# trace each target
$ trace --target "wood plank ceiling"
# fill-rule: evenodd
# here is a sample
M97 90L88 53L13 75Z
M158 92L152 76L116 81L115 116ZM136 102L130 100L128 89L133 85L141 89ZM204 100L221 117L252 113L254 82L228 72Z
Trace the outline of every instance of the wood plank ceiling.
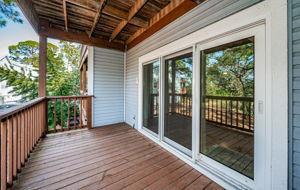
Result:
M85 44L121 50L125 50L125 45L129 49L133 47L151 35L204 1L182 0L16 0L25 15L34 27L39 26L38 33L49 37L58 38L64 40L73 41Z

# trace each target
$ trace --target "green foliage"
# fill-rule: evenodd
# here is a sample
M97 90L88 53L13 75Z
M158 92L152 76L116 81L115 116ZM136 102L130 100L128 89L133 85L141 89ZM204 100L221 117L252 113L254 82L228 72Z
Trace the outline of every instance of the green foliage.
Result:
M206 95L221 96L244 97L253 97L254 93L254 44L252 43L242 45L231 48L228 48L224 50L212 52L205 55L206 65Z
M50 43L47 44L47 96L60 96L79 95L79 72L78 65L80 54L80 46L77 44L61 41L60 42L60 48ZM9 47L10 59L23 66L19 69L11 65L5 65L0 67L0 81L7 81L7 87L13 87L11 93L16 96L22 95L24 101L32 100L38 96L38 78L39 56L39 43L34 41L25 41ZM25 66L29 69L24 69Z
M39 43L34 41L25 41L9 47L10 59L22 66L19 68L14 65L6 65L0 66L0 81L6 81L7 87L12 87L11 93L16 96L22 95L22 101L26 101L34 99L38 97L38 80L39 58ZM46 80L47 84L47 96L68 96L79 95L79 71L78 67L80 56L80 45L73 43L62 41L60 41L58 47L50 43L47 44L47 76ZM57 123L61 124L61 109L62 112L64 124L67 120L68 107L67 103L57 102ZM54 104L50 102L48 108L48 121L49 129L54 129L54 120L53 116L54 110ZM70 111L74 113L74 101L70 103ZM79 109L77 105L76 112L79 113Z
M14 0L0 0L0 27L2 27L6 26L7 22L7 20L10 20L17 23L23 23L23 21L20 16L20 13L16 10L17 6Z

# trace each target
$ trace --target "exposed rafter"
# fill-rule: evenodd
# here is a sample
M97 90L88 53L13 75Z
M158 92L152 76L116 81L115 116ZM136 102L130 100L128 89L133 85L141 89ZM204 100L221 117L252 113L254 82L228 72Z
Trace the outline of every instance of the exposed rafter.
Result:
M68 31L68 24L67 15L67 11L66 0L63 0L63 5L64 15L65 27L65 31Z
M27 19L37 33L38 33L39 29L39 23L37 14L33 6L33 4L31 0L16 0L16 1L19 6L19 7L24 14Z
M129 49L133 47L156 32L175 20L190 10L197 6L197 3L191 0L174 0L169 4L153 17L151 18L149 23L149 27L140 29L126 41L127 46Z
M99 3L93 0L66 0L71 3L79 6L82 7L93 10L97 10L99 7Z
M101 16L101 12L103 8L103 6L105 2L105 0L99 0L99 2L97 12L95 17L94 20L91 30L89 33L89 37L91 37L94 31L96 26L98 23Z
M128 23L136 14L145 4L148 1L146 0L137 0L132 7L129 12L127 20L122 20L116 28L111 35L110 40L111 41L115 39L115 38L122 30Z
M109 15L116 18L124 20L127 20L129 13L122 10L116 8L109 5L105 5L102 11L103 14ZM148 27L148 22L142 19L135 17L128 22L131 24L136 25L134 26L144 27Z
M88 45L105 48L114 49L122 51L126 50L124 44L119 43L115 42L110 42L99 38L95 38L93 37L89 38L89 36L83 33L83 34L76 33L72 32L68 32L50 27L48 21L43 19L40 24L41 24L39 34L48 37L67 41L80 43L83 44Z

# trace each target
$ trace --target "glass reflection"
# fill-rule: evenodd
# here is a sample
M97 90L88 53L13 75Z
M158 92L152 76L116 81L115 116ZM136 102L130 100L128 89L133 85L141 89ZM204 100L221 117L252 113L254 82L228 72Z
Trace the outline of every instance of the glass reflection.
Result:
M183 55L166 60L165 89L165 111L164 136L171 140L188 149L191 150L192 142L192 53L188 53Z
M254 167L254 77L254 37L246 39L209 49L202 52L201 75L201 93L201 129L200 134L201 138L200 147L200 152L205 155L253 179Z
M157 134L158 134L158 126L159 106L159 61L152 63L143 66L143 127L144 127Z

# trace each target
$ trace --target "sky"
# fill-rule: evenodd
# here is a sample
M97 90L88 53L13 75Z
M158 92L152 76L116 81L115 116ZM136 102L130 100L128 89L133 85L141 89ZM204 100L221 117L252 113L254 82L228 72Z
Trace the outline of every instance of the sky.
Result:
M30 24L26 19L20 10L18 10L20 11L22 20L24 21L23 24L11 22L12 21L8 21L6 27L0 28L0 59L7 55L8 55L8 47L11 45L17 45L19 41L20 42L24 41L29 40L39 41L39 37ZM58 45L58 40L50 39L48 39L48 42Z

